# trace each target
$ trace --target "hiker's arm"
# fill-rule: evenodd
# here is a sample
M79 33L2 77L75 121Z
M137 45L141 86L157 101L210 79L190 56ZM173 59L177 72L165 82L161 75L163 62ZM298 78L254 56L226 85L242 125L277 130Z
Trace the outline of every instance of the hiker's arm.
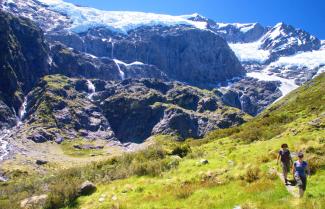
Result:
M281 154L278 154L277 159L277 165L279 163L280 155Z

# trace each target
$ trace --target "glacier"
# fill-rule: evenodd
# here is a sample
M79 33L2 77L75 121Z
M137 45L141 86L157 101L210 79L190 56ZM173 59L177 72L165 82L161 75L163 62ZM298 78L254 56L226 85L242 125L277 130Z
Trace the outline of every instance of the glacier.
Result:
M135 29L142 26L151 26L160 25L164 26L185 25L189 25L199 29L206 29L208 23L204 22L192 21L188 19L188 16L176 16L160 14L148 13L141 12L121 11L105 11L97 9L86 7L80 7L75 5L71 3L64 2L63 0L39 0L37 1L47 6L51 10L60 13L60 14L68 16L72 23L70 30L74 32L79 33L84 32L91 28L102 27L106 27L116 32L121 33L126 33L131 30Z
M230 48L232 49L238 58L241 62L256 62L262 64L269 59L270 53L270 52L271 51L267 50L260 49L261 42L259 41L255 41L257 42L245 43L229 43Z

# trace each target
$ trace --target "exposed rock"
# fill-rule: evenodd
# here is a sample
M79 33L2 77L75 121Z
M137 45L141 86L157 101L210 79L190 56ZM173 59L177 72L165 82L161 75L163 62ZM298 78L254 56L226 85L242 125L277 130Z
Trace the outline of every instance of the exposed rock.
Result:
M22 201L21 200L20 207L23 209L40 209L44 207L47 199L48 197L45 193L44 195L29 197L31 198L27 198Z
M28 120L29 125L27 130L26 128L28 138L36 142L55 141L60 143L65 139L63 138L73 139L78 137L78 135L90 139L111 139L114 135L106 118L103 114L101 109L88 98L88 92L84 92L80 84L83 83L78 79L69 79L65 77L55 76L48 76L39 83L37 88L34 89L30 94L30 107L29 111L32 116Z
M83 183L82 184L80 187L79 194L83 196L85 195L89 195L96 191L97 188L96 187L92 182L88 181L87 181Z
M201 165L205 165L209 163L210 162L206 159L201 159L200 162Z
M240 124L244 122L240 115L236 111L232 114L224 114L227 108L223 109L224 106L220 98L211 92L197 89L178 83L170 82L166 83L156 80L143 79L139 81L127 80L119 84L108 84L104 92L98 94L98 97L103 97L104 102L101 108L104 112L117 138L123 142L141 142L153 134L171 134L179 136L182 139L189 137L199 138L209 131L219 128L229 127L235 124ZM202 107L203 102L211 104ZM200 109L198 112L199 101L201 101L200 105ZM107 95L105 91L111 92ZM217 108L221 111L216 112Z
M36 164L39 165L44 165L48 163L48 161L44 160L36 160Z
M257 115L259 113L272 103L277 99L283 95L279 89L280 82L274 81L259 81L253 78L244 78L234 84L229 86L225 89L223 91L222 99L224 103L233 107L241 109L245 112L253 116Z
M166 82L154 79L126 80L119 82L94 80L96 91L91 101L83 79L72 79L62 76L47 76L40 82L38 87L30 93L29 112L32 116L28 120L29 127L26 129L28 138L36 142L53 141L61 142L64 138L71 139L80 137L90 139L118 140L124 143L131 142L141 143L154 134L168 134L177 135L181 139L189 137L198 138L203 137L205 133L218 128L227 128L245 122L245 115L234 109L231 110L225 106L220 97L213 92L192 87L176 82ZM76 145L76 149L100 149L89 145Z
M24 96L23 94L27 92L32 88L39 78L45 75L49 72L48 53L48 49L44 42L42 41L43 35L40 29L28 19L20 18L15 17L1 10L0 13L0 64L1 68L0 73L0 123L0 129L2 125L12 126L14 122L13 119L14 112L18 113L20 107L23 102ZM7 108L7 113L2 112Z

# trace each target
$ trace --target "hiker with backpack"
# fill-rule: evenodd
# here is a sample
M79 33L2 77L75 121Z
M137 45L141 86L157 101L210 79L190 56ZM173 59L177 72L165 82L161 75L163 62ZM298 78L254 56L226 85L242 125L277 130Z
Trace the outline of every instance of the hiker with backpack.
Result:
M302 198L306 189L307 181L307 175L310 176L310 170L307 162L303 160L304 155L302 154L304 153L298 153L298 159L293 165L292 170L294 178L299 188L299 194L300 198Z
M288 174L290 171L291 166L293 163L291 156L291 154L288 148L288 145L286 144L282 144L281 147L281 149L278 154L277 161L277 165L279 162L279 160L281 160L281 164L283 175L285 182L286 186L287 184L288 186L289 182L287 178Z

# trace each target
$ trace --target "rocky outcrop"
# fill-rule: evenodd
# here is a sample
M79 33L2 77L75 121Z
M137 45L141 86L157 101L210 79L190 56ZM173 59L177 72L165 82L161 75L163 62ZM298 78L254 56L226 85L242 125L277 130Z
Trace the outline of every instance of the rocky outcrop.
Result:
M253 78L244 78L232 85L222 90L223 93L222 98L223 102L228 105L242 110L250 115L255 116L279 98L280 98L282 94L278 87L279 87L281 83L277 81L259 81Z
M244 123L247 118L245 114L236 109L231 108L225 105L219 95L209 91L196 88L175 82L165 82L154 79L126 80L119 82L113 81L74 79L56 75L51 75L44 78L28 96L27 111L24 128L25 134L30 140L39 143L47 141L54 141L61 144L64 139L76 139L80 138L91 139L117 140L123 143L133 142L141 143L152 135L161 134L177 135L181 140L189 137L200 138L208 132L215 129L226 128ZM81 149L102 149L99 147L87 147L76 145ZM89 89L90 82L94 85L95 93Z
M28 138L38 143L49 141L57 141L61 143L63 139L74 139L80 137L92 139L110 139L114 137L114 133L111 131L110 126L106 118L103 114L101 109L97 105L93 104L88 92L87 85L87 81L83 80L78 83L76 79L70 79L63 77L54 75L52 76L48 76L42 80L34 90L29 94L27 107L28 111L26 115L26 121L25 130ZM84 84L85 88L80 87Z
M190 137L196 138L200 138L209 131L220 128L225 128L245 122L245 115L236 110L225 106L220 97L211 92L202 90L174 82L162 82L158 80L153 80L143 79L141 80L126 80L120 83L111 83L107 85L104 91L98 93L95 97L98 101L118 140L125 142L142 142L151 135L160 134L170 134L178 136L182 139Z

